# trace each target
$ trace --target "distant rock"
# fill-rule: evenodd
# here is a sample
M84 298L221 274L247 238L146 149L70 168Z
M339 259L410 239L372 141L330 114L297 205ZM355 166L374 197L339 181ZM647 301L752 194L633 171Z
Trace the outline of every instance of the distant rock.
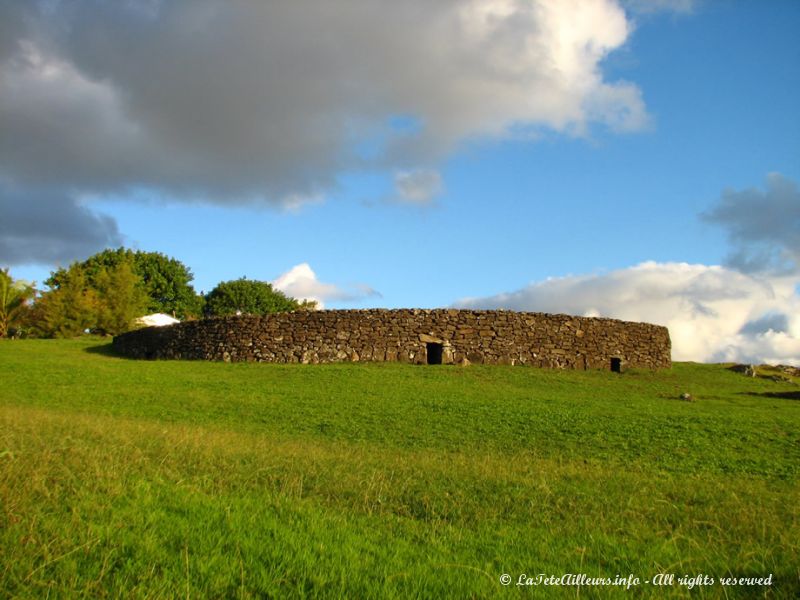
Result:
M750 377L756 377L756 367L751 364L738 364L730 367L730 370L744 375Z

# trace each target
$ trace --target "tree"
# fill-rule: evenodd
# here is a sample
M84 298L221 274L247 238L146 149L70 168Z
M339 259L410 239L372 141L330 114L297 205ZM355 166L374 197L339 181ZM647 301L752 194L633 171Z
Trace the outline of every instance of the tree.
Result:
M84 270L76 263L66 269L60 269L58 286L42 294L33 306L34 328L38 334L45 337L74 337L97 326L99 307L99 299L96 290L89 286Z
M144 282L146 291L150 299L148 305L148 312L160 312L174 315L181 319L191 316L201 316L203 311L203 297L197 294L191 284L193 276L190 270L178 260L155 252L140 252L133 254L134 264L134 271L141 276Z
M149 299L140 276L134 273L132 259L128 258L116 264L109 263L91 271L92 277L91 282L84 266L78 263L58 272L58 285L41 296L34 306L33 315L37 332L44 337L74 337L88 330L94 333L115 335L133 329L135 319L146 314Z
M0 337L6 337L9 333L9 329L18 324L23 316L35 294L35 289L32 285L20 280L14 281L9 273L9 269L0 269Z
M113 250L105 250L90 257L77 265L83 272L90 287L97 288L97 278L104 269L113 268L124 262L130 262L134 273L142 279L145 291L149 299L143 313L152 312L174 313L178 318L201 315L203 310L203 298L197 294L191 284L193 276L190 270L178 260L156 252L133 251L124 247ZM44 283L57 290L67 271L62 268L52 273L50 278Z
M269 282L241 279L219 283L206 297L206 313L211 316L223 316L237 314L261 315L271 313L292 311L300 308L300 304L294 299L273 288Z
M124 261L115 267L105 268L97 276L95 281L99 302L96 323L93 329L100 333L115 335L133 329L135 319L142 316L146 313L150 298L146 292L142 280L134 271L130 261Z

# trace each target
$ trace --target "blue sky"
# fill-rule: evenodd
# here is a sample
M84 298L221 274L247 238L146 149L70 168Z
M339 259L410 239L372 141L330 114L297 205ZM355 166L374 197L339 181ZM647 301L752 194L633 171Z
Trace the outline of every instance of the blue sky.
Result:
M0 230L0 264L9 264L15 276L42 281L52 267L118 244L176 256L192 269L198 291L238 276L280 282L289 293L318 297L327 308L477 306L594 314L670 325L678 359L800 361L800 305L797 294L800 248L800 110L800 3L789 1L544 3L488 1L447 3L426 16L426 4L358 14L360 37L310 3L277 14L239 15L217 3L141 3L136 14L113 9L80 20L83 2L69 14L11 1L5 20L16 44L0 45L0 72L14 95L0 89L0 204L11 217ZM284 23L289 35L251 27L261 17ZM237 35L237 47L221 51L226 26ZM248 137L266 119L273 119L258 137ZM316 51L336 43L334 59ZM196 55L205 57L195 76L190 68ZM51 24L76 19L66 33ZM136 45L148 38L159 53ZM33 136L32 151L18 149Z

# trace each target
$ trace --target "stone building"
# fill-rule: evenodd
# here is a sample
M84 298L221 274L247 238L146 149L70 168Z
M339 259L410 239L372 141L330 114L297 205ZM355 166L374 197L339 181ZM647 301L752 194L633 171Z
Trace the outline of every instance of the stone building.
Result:
M523 365L554 368L621 370L628 367L658 369L671 367L671 347L668 329L656 325L607 319L525 312L446 309L429 310L407 309L389 310L388 309L304 311L257 316L240 316L191 321L160 328L152 327L129 332L114 338L113 347L120 354L136 358L274 362L279 363L322 363L348 361L396 361L419 364L459 364L473 363Z

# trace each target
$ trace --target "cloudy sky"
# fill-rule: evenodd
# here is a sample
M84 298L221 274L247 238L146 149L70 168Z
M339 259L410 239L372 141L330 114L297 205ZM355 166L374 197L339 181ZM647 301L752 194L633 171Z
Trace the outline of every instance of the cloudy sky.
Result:
M800 362L800 23L800 3L795 1L697 0L341 0L335 1L169 0L6 0L0 4L0 262L16 276L41 282L52 268L117 245L170 254L191 267L198 291L239 276L271 281L294 296L319 298L327 307L492 307L607 316L669 325L677 360Z

